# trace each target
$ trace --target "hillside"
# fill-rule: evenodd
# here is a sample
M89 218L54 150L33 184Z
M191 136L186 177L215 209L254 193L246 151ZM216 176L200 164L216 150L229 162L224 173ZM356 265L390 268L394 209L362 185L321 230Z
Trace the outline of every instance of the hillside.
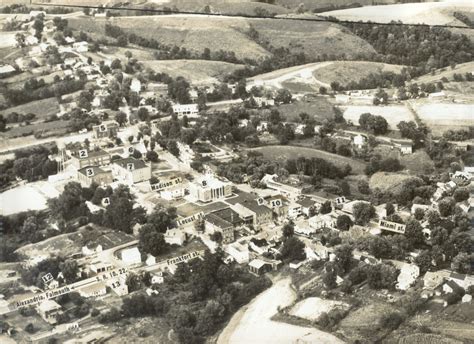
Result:
M152 69L157 72L163 72L168 74L172 77L182 76L193 84L211 84L219 82L219 78L238 69L244 67L241 65L216 61L198 60L156 60L152 61L143 61L144 66Z
M153 38L167 45L176 45L195 52L201 52L207 47L213 52L221 50L234 51L238 58L259 59L272 54L265 47L252 40L246 33L252 27L256 30L263 41L269 41L275 47L290 47L293 52L304 52L309 55L338 54L344 53L349 56L364 53L374 52L373 48L363 40L349 33L337 24L316 22L302 22L279 19L256 19L229 17L211 17L202 15L168 15L166 16L148 16L111 18L110 23L117 25L131 33L148 38ZM69 18L69 26L74 29L89 32L103 34L106 21L85 17Z
M383 6L370 6L324 12L319 15L332 16L341 20L360 21L374 21L386 23L393 21L400 21L411 24L422 23L433 25L455 25L464 26L466 25L453 16L454 11L470 13L474 11L471 0L450 0L452 1L438 2L411 3L387 5Z
M344 61L334 61L333 63L324 66L313 71L313 76L318 80L325 83L329 83L336 81L343 85L345 85L353 81L357 82L371 74L377 74L383 72L389 72L400 73L403 67L399 65L393 65L375 62L353 61L346 62Z
M414 82L421 83L426 83L439 81L443 78L447 78L449 81L453 81L453 74L460 74L464 77L466 73L472 73L474 70L474 62L468 62L461 64L455 66L454 69L448 67L446 68L435 70L434 75L430 73L422 76L413 80Z

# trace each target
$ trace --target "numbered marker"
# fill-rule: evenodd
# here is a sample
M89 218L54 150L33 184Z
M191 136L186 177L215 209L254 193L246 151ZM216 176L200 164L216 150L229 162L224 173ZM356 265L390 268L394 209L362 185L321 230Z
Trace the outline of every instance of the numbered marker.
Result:
M102 199L102 205L104 206L108 206L110 203L110 199L107 197L106 197Z
M85 150L79 150L79 157L82 158L87 158L88 156L88 151L84 149Z
M107 130L106 126L102 124L102 125L99 126L99 130L102 132L105 132Z
M282 201L280 200L273 200L272 202L272 206L275 207L280 207L282 205Z
M53 277L51 273L49 273L43 276L42 277L43 282L46 284L50 282L52 279L53 281Z
M134 163L127 163L127 170L132 171L134 170Z
M204 187L207 186L207 181L203 180L202 183L203 188Z
M257 204L259 205L263 205L264 203L264 199L263 198L259 198L258 200L257 198Z
M86 174L89 178L90 177L94 176L94 172L93 168L87 168L86 170Z
M128 150L130 154L133 154L134 152L134 147L129 147Z

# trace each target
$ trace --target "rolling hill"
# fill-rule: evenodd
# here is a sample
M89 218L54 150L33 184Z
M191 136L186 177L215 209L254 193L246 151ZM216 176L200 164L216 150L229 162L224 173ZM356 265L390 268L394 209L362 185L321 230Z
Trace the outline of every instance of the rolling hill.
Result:
M320 13L323 16L332 16L341 20L360 21L375 21L385 23L392 21L400 21L404 23L415 24L423 23L430 25L452 25L467 26L453 16L454 11L470 13L474 12L474 7L471 0L450 0L448 1L434 2L412 3L397 4L381 6L370 6L332 11Z
M119 26L128 32L149 38L153 38L167 45L176 45L195 52L201 52L207 47L213 52L221 50L234 51L237 57L241 59L248 58L257 60L271 54L267 49L250 38L246 33L253 27L259 34L261 40L268 41L275 47L287 47L296 52L305 52L310 55L339 54L344 53L349 56L374 52L372 46L363 40L349 33L339 25L330 23L296 21L281 19L260 19L228 17L211 17L203 15L169 15L161 16L119 17L110 19L111 23ZM85 17L69 18L69 26L74 29L89 32L103 34L106 21Z
M156 60L152 61L143 61L144 66L149 68L157 72L163 72L168 74L172 77L176 77L181 76L193 84L199 85L200 84L211 84L219 82L219 78L240 68L243 68L243 65L229 63L216 61L198 60Z

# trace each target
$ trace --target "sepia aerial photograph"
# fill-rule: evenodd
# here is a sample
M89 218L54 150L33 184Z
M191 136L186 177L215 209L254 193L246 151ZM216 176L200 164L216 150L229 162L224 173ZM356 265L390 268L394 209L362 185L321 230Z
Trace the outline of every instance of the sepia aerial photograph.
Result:
M474 0L0 0L0 344L474 344Z

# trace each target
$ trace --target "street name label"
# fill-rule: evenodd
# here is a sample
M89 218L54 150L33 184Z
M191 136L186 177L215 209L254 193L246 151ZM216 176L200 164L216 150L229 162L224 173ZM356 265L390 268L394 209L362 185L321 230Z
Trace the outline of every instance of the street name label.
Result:
M405 233L405 228L407 227L403 224L400 224L398 223L385 220L380 220L379 223L380 228L383 230L385 230L403 234Z
M156 183L157 184L151 184L151 187L152 191L161 191L165 189L179 184L182 182L182 178L180 177L176 177L178 178L174 178L168 181Z
M72 285L68 285L49 291L44 292L18 301L13 302L9 304L9 309L14 310L19 308L24 307L35 305L50 299L58 297L67 294L83 287L84 286L75 287ZM126 273L127 269L123 268L119 268L108 272L101 273L95 277L96 281L92 283L94 283L108 280L119 276Z
M202 256L204 255L204 251L195 251L184 255L173 258L168 259L167 262L168 265L175 265L182 262L186 262L200 256Z
M199 212L199 213L193 215L176 221L179 227L193 222L204 217L204 213L203 212Z

